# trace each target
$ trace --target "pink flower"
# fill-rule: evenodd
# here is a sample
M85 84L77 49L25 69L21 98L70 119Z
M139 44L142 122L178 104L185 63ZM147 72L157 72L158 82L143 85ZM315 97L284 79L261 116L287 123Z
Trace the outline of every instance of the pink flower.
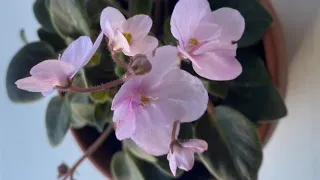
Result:
M161 155L166 154L169 150L170 139L172 128L171 126L176 119L182 122L189 122L199 119L206 109L208 100L208 95L202 83L199 79L180 69L177 55L178 51L174 46L165 46L157 49L154 57L149 55L148 58L152 65L152 69L147 75L141 76L137 76L127 81L121 88L114 98L112 104L112 110L114 110L113 120L116 124L116 137L120 140L131 138L143 149L147 152L154 155Z
M245 24L244 18L241 15L237 10L229 8L221 8L215 11L211 12L209 4L207 0L180 0L176 5L173 12L170 24L171 24L171 31L173 35L179 42L178 48L183 58L186 58L192 61L194 70L201 76L213 80L230 80L235 78L242 73L242 69L241 64L235 59L237 46L235 42L239 40L244 32Z
M150 17L146 15L136 15L126 20L119 10L111 7L107 7L102 11L100 19L100 25L102 30L109 40L109 45L111 45L114 51L120 50L128 56L133 56L137 54L146 54L152 52L158 45L158 40L153 37L148 35L149 32L152 26L152 21Z
M77 72L88 63L100 45L103 38L103 33L100 34L94 44L92 42L90 38L86 36L79 37L78 39L71 43L58 60L54 59L48 60L41 62L33 67L30 71L31 76L21 79L16 82L17 87L24 90L34 92L42 92L43 95L46 96L52 93L56 86L67 87L70 83L70 81Z
M177 166L178 167L186 171L188 171L192 169L194 165L194 154L195 152L200 153L208 149L208 145L206 141L197 139L192 139L182 142L178 142L177 140L173 146L172 151L168 152L167 158L169 162L170 169L174 176L176 175Z

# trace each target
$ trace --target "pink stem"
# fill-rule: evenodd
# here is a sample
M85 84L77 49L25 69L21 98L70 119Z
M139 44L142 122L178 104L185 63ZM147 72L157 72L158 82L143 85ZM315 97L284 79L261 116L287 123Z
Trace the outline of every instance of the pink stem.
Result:
M91 92L99 91L109 88L116 86L125 82L124 81L123 79L117 79L119 80L112 81L108 83L97 86L86 88L82 88L71 86L68 88L68 90L80 93L84 93Z

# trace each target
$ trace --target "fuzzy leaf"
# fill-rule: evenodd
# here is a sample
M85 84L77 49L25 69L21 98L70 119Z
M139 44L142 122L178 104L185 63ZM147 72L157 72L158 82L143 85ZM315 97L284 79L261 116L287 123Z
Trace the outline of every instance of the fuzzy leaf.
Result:
M63 98L57 96L57 97L52 98L49 103L46 112L46 126L47 134L49 141L52 146L56 146L60 144L64 138L70 125L69 110L68 106Z
M68 37L74 39L82 35L85 35L90 36L90 25L89 27L86 11L85 11L83 2L80 1L82 0L50 0L49 5L49 10L51 19L53 23L53 25L57 33L58 33L63 37Z
M52 47L46 43L42 42L35 42L28 44L21 48L15 55L12 59L9 65L6 76L6 84L7 94L11 101L18 103L25 102L34 101L39 99L43 97L41 93L35 93L22 90L17 88L15 82L19 79L24 78L30 75L30 69L35 65L47 59L54 58L56 56L54 51Z
M37 32L40 40L45 42L49 44L54 48L56 52L58 52L66 48L67 47L65 42L64 41L58 34L49 32L42 28L40 28Z
M49 12L48 13L47 0L36 0L33 5L33 9L35 16L38 21L46 31L53 33L55 32L55 30L52 23Z
M212 175L221 180L256 180L258 177L258 173L262 160L262 148L257 133L256 126L249 121L244 115L234 109L227 106L218 106L214 108L213 113L208 115L207 113L200 119L195 128L196 132L195 133L196 137L207 141L208 145L208 150L203 153L199 154L200 159Z
M138 146L135 143L135 142L130 139L125 139L127 140L122 141L124 147L129 150L132 154L141 159L149 162L154 163L157 161L156 157L153 156L149 154L144 151Z

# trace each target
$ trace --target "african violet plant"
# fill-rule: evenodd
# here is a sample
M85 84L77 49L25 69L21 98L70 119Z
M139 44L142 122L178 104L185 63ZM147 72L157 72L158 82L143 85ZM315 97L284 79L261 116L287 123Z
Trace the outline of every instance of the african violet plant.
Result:
M37 0L33 7L37 19L42 26L38 31L40 41L26 44L13 58L8 69L6 84L9 98L14 102L30 102L57 91L59 95L50 100L46 114L46 125L49 142L56 147L63 139L69 128L95 127L102 135L83 157L90 156L114 129L117 139L123 142L123 151L116 153L112 158L111 169L114 179L153 179L192 178L181 174L192 169L196 161L202 163L213 177L225 180L256 179L262 159L262 150L255 125L266 120L281 118L286 115L286 108L276 88L271 82L264 61L264 55L261 38L273 20L256 0L163 0ZM60 166L60 179L73 178L73 173L84 157L70 169L66 165Z

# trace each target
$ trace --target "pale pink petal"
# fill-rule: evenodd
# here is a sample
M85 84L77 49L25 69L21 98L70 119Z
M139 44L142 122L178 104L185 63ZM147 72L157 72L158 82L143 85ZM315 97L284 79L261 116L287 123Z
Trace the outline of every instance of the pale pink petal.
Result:
M234 57L236 56L237 44L233 44L229 42L230 43L222 42L219 40L215 40L204 44L193 52L193 55L201 55L206 53L210 51L213 52L222 52L226 53L230 56Z
M222 29L222 33L221 38L225 41L237 41L241 38L245 28L245 21L243 17L240 13L240 12L234 9L226 7L224 7L212 12L207 14L201 21L203 22L207 22L212 23L219 25Z
M181 146L185 148L189 148L193 150L195 152L201 153L206 150L208 149L208 145L206 141L198 139L189 139L189 140L182 142L180 142Z
M145 110L141 108L137 113L136 111L136 130L132 136L132 140L141 148L146 152L152 155L158 156L166 154L169 152L169 145L171 141L171 138L172 126L168 127L159 125L158 121L151 120Z
M122 32L125 33L130 33L132 36L132 41L135 41L145 37L149 32L152 26L152 21L150 17L146 15L136 15L126 20L122 25Z
M122 34L120 30L117 30L115 34L114 39L112 41L112 46L114 51L120 50L120 49L125 52L130 52L130 47L128 42L124 35Z
M76 69L76 71L81 68L82 68L82 66L86 60L85 58L92 48L93 45L91 40L90 37L86 36L81 36L76 40L72 42L64 52L62 55L60 60L68 63L73 65Z
M110 41L114 38L115 32L112 28L112 27L109 21L106 21L103 28L101 28L103 33L104 33L104 36L105 34L107 38L108 36L109 44L113 41Z
M55 90L56 89L52 89L47 91L42 92L43 97L44 96L48 96L54 92Z
M171 31L174 37L183 43L186 43L193 34L198 25L198 24L205 14L211 12L209 4L207 0L180 0L176 4L171 17L171 21L170 23L171 27Z
M150 53L157 48L158 44L158 40L155 37L149 36L142 37L144 38L132 42L130 46L130 51L122 51L128 56L133 56L139 54L146 54Z
M39 92L48 91L54 88L55 81L45 80L47 81L40 80L34 77L30 76L22 79L17 80L15 83L19 89L21 89L32 92Z
M230 80L234 79L240 75L242 71L242 67L240 63L238 61L233 55L234 54L229 54L226 52L220 53L208 52L208 53L201 55L200 55L193 57L198 63L198 64L201 68L201 69L193 64L193 68L197 74L205 78L212 80L216 80L221 81Z
M50 79L55 81L55 86L67 86L72 75L75 71L75 67L71 64L63 61L57 60L46 60L36 65L30 70L30 74L40 80L43 80Z
M180 64L178 56L178 51L176 47L172 46L164 46L157 48L155 52L155 56L154 56L150 54L147 56L148 60L152 63L152 68L148 75L144 76L143 79L142 84L147 87L151 88L152 86L156 86L167 73L173 69L180 69Z
M138 93L138 89L142 78L140 77L134 77L130 79L123 84L120 89L117 93L113 99L112 103L111 110L115 110L125 101L132 99L134 95Z
M176 174L177 166L175 157L170 151L167 156L167 158L169 162L169 166L171 171L174 176L176 176Z
M133 111L126 111L128 112L123 112L125 113L123 119L119 120L115 122L116 124L116 136L118 140L123 140L131 137L134 132L136 128L135 123L136 123L135 114Z
M203 84L200 79L192 75L185 71L177 69L179 70L173 70L166 74L158 85L149 90L150 96L154 96L158 98L159 103L159 108L163 109L163 111L167 114L164 116L173 118L175 119L167 119L168 123L175 121L173 120L178 120L182 122L189 122L194 121L201 117L205 111L207 106L208 100L208 94ZM155 104L158 103L156 100Z
M175 157L176 161L176 164L179 168L184 170L187 171L191 170L194 165L194 153L191 149L178 147L179 146L175 145L173 151L174 156L177 156Z
M130 110L130 105L131 101L130 98L127 99L119 103L116 109L113 109L114 113L113 111L113 120L114 122L119 121L125 119L126 115L133 110L131 108Z
M79 69L85 66L91 59L98 49L102 41L104 36L103 32L100 32L99 36L97 38L91 48L90 51L89 50L87 54L84 58L81 65L77 67L79 68L77 69Z
M122 23L126 20L125 18L120 11L112 7L107 7L101 12L100 19L100 25L102 30L105 34L107 36L110 38L112 38L107 35L114 34L112 33L116 31L116 29L121 29ZM112 31L109 30L113 29L112 30Z
M220 37L222 32L221 33L221 29L218 25L210 23L200 23L192 36L192 38L198 39L199 43L206 42L208 42L216 39Z

